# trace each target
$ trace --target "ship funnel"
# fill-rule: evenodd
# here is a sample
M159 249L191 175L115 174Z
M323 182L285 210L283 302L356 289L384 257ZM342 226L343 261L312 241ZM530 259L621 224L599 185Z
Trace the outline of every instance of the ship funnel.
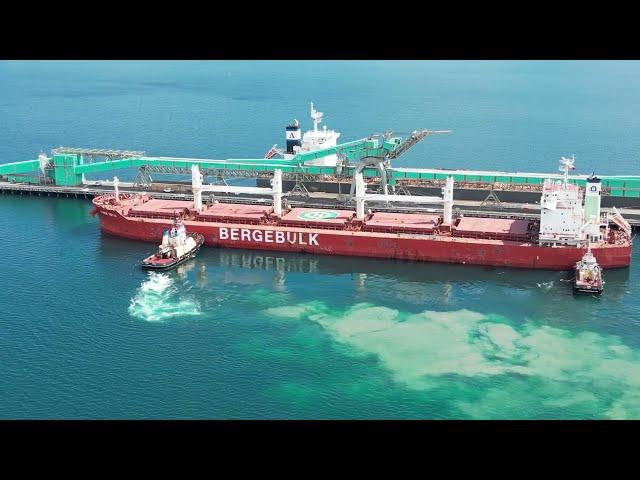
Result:
M589 241L594 242L600 241L602 237L600 227L601 203L601 180L592 174L586 181L584 204L584 222L592 222L585 226L585 232L588 237Z
M301 132L299 122L295 119L290 124L286 126L286 154L296 154L294 147L298 146L299 148L301 145Z

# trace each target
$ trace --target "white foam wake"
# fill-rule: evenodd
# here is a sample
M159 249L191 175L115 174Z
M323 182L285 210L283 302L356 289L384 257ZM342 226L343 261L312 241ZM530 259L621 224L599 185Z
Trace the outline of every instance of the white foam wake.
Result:
M143 320L152 322L163 321L173 317L193 316L201 314L200 306L197 301L180 296L172 278L168 275L163 273L149 272L147 279L140 285L135 296L131 300L128 310L130 315Z

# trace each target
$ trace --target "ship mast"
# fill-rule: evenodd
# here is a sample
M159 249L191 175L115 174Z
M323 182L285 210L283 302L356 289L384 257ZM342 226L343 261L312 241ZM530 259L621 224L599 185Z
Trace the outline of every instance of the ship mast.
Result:
M563 181L563 189L566 190L568 185L569 170L575 170L574 162L575 164L575 154L571 158L561 157L559 169L564 174Z
M311 117L313 124L314 132L318 132L318 124L322 121L323 113L318 111L314 108L313 102L310 103L311 109Z

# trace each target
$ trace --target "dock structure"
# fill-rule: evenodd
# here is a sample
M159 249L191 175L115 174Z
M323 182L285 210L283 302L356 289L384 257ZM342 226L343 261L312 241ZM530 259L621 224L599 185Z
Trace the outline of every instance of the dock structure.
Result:
M96 157L106 158L110 160L123 159L127 158L142 157L146 156L144 151L115 150L111 149L93 149L81 148L59 147L52 150L52 154L64 155L62 154L80 155L91 158Z
M37 184L53 184L57 186L79 186L83 184L85 174L104 173L122 169L138 169L140 178L149 179L151 174L179 174L190 175L192 166L197 165L203 175L219 178L258 178L271 175L277 169L282 171L284 181L295 181L297 185L306 182L351 181L360 171L364 178L370 181L378 180L383 188L399 186L436 184L451 176L457 184L476 184L479 188L522 189L540 190L545 179L563 180L560 174L449 169L402 168L392 167L391 162L417 143L421 139L430 135L449 132L421 130L413 132L405 141L400 137L382 137L374 136L310 151L303 151L281 158L214 159L147 156L145 151L62 147L52 149L50 158L44 154L39 155L39 159L0 164L0 180ZM640 175L620 176L601 175L603 195L627 198L640 198ZM569 175L569 181L582 187L586 185L587 175ZM318 163L321 158L334 157L338 159L334 165Z
M90 199L96 196L115 193L112 182L102 182L104 185L70 186L44 185L33 185L5 182L0 181L0 194L8 194L12 195ZM484 206L483 202L474 200L455 200L455 211L466 217L486 217L512 219L537 219L540 215L540 208L539 204L502 202L498 205ZM302 197L288 196L289 206L301 208L344 208L349 201L346 196L321 192ZM410 212L434 213L442 211L442 205L422 206L414 205L409 202L405 206L401 203L392 206L383 202L371 205L372 211L405 213ZM120 193L143 193L159 199L193 201L193 193L163 192L151 192L138 188L132 182L119 182ZM215 200L223 203L268 204L271 202L269 195L216 195ZM634 230L640 229L640 208L618 208ZM603 213L613 213L615 208L602 208Z
M450 134L451 130L415 129L404 137L394 136L391 130L356 140L338 143L341 133L327 127L319 128L325 117L311 102L309 112L313 128L303 134L300 123L296 119L285 126L286 149L279 149L276 144L261 158L216 159L149 156L144 150L70 147L62 146L52 149L50 157L42 152L37 159L0 164L0 181L67 187L83 186L86 174L104 173L122 169L138 169L137 185L148 186L153 182L151 175L166 174L190 175L195 166L204 178L213 176L219 184L230 178L253 178L258 181L270 178L278 169L284 187L292 191L309 192L304 183L326 184L349 182L349 196L355 196L357 177L365 180L367 184L378 184L379 193L385 195L399 191L408 192L410 187L433 188L443 187L448 178L466 189L532 192L540 192L546 179L575 184L584 188L588 177L584 175L563 176L559 174L452 169L398 168L391 164L424 139L443 134ZM620 206L640 206L640 176L600 176L602 195L633 200L626 202L615 202Z

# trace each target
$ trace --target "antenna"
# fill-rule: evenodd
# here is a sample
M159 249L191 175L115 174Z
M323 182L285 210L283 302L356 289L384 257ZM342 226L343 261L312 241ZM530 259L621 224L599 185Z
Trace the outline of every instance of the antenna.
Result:
M321 122L323 115L323 113L318 111L314 108L314 105L312 101L311 103L311 117L314 127L314 131L317 131L317 127L320 122Z
M569 170L575 170L574 162L575 164L575 155L571 155L573 157L569 158L562 156L559 162L559 171L564 172L564 185L566 189L568 182L568 174Z

